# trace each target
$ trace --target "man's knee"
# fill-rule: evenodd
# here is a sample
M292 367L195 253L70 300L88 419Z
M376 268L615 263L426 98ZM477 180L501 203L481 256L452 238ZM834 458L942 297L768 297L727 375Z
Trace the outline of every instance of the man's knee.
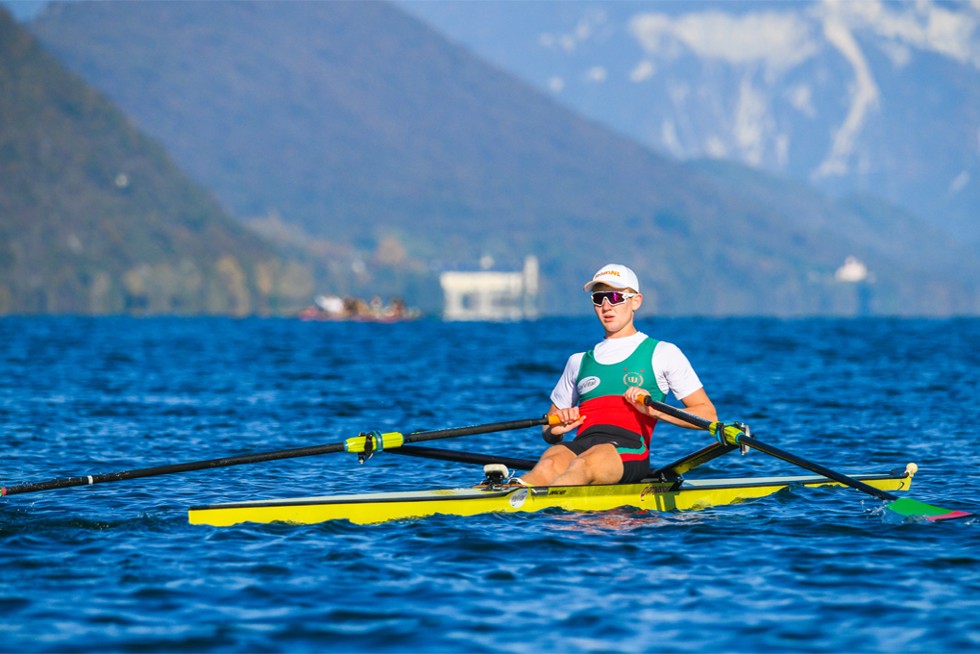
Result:
M535 467L538 470L545 473L562 473L567 466L568 462L575 456L566 448L561 448L553 447L546 451L539 460Z
M544 472L555 475L563 473L567 468L569 464L568 460L564 457L549 457L541 460L540 465Z

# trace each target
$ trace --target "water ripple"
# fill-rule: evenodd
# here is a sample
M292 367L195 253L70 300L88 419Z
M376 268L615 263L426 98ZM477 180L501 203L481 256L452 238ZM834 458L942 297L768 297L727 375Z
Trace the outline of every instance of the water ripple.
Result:
M976 519L944 524L892 520L880 501L850 489L794 488L760 500L688 513L611 512L437 517L380 524L246 525L221 529L188 525L187 506L234 499L467 485L479 480L479 468L379 454L361 467L352 456L338 454L9 497L0 500L0 535L4 548L2 650L39 652L160 651L705 652L976 651L980 645L980 574ZM591 322L555 319L515 325L417 323L402 325L308 324L283 320L0 318L0 420L7 445L2 476L4 484L335 442L369 429L419 431L540 415L566 357L596 336ZM974 435L980 320L872 320L656 319L645 330L683 345L724 417L748 421L759 438L842 470L903 468L912 459L921 466L912 494L921 500L970 507L978 495L980 473ZM543 446L534 429L438 443L446 447L534 458ZM795 473L791 466L755 453L712 462L703 471L718 476ZM705 443L703 434L662 426L657 430L656 459L666 461Z

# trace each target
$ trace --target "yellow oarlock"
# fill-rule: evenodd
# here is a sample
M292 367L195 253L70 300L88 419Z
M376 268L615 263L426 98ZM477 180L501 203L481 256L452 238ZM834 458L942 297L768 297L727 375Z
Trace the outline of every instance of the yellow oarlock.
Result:
M393 432L383 433L374 432L367 434L363 434L345 440L345 451L350 453L379 452L385 449L394 449L403 445L405 441L404 434L397 432ZM367 447L367 440L371 438L371 446Z
M709 423L708 430L716 439L719 443L723 444L740 445L739 439L743 436L746 436L746 427L739 423L731 424L727 424L717 421Z

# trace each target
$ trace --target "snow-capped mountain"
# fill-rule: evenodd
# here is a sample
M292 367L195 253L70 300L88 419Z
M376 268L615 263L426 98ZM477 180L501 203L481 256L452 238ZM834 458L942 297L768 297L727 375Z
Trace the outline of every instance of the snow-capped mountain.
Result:
M869 193L883 197L972 243L980 244L980 92L980 2L902 2L821 0L794 2L406 2L400 5L483 57L551 94L554 99L644 144L683 159L729 159L806 182L833 193Z

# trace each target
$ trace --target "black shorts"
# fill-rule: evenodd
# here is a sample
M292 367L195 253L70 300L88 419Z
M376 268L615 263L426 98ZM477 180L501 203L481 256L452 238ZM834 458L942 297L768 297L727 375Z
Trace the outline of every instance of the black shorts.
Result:
M582 454L593 446L608 443L614 445L623 463L623 475L619 483L636 483L649 475L650 471L649 449L640 435L624 429L607 425L598 425L589 428L583 432L579 433L573 441L563 444L577 456Z

